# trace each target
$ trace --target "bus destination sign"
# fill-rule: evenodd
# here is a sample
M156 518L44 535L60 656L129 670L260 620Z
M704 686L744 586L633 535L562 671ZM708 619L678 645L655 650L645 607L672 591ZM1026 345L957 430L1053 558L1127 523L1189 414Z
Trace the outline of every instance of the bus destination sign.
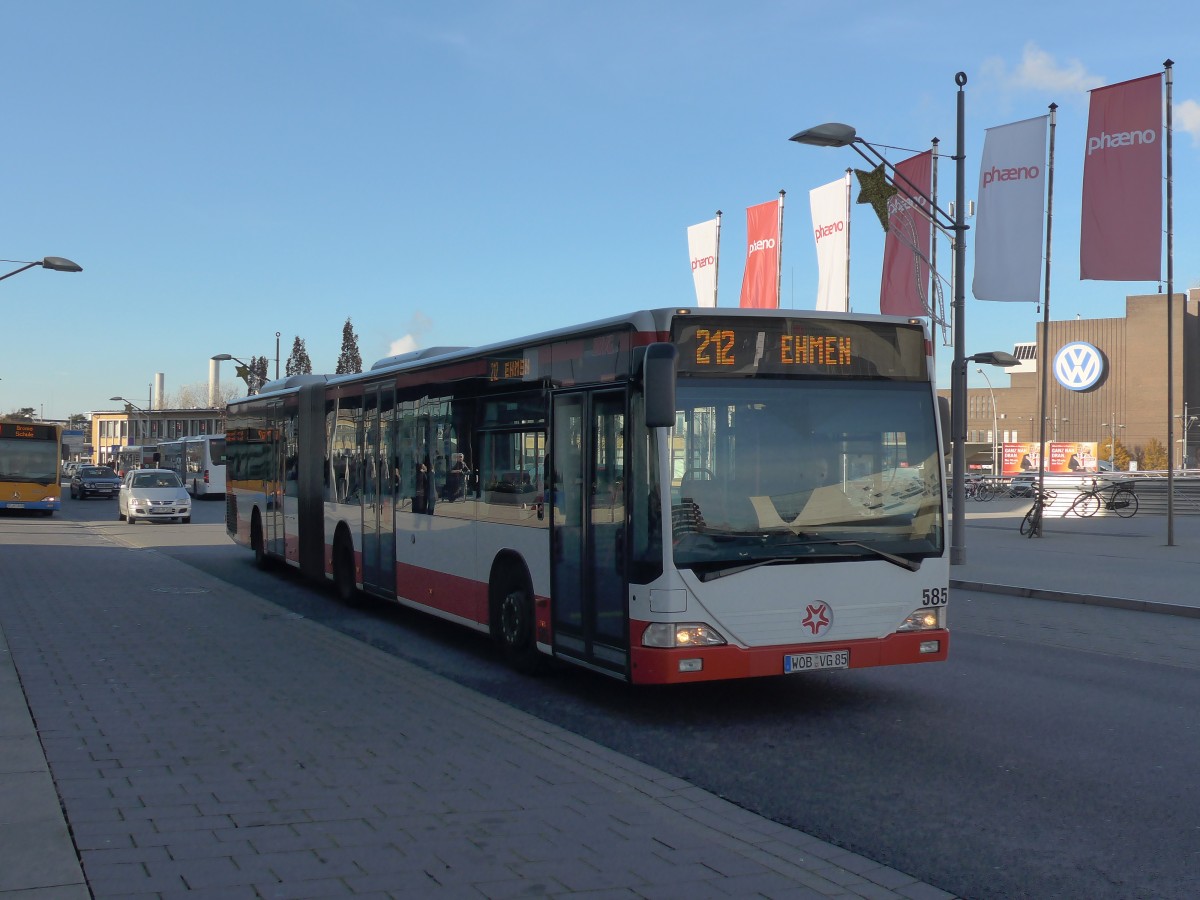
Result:
M55 436L54 426L41 424L14 422L0 422L0 438L10 438L44 440L53 440Z
M918 325L809 319L705 319L702 315L676 319L675 340L679 350L679 366L681 373L721 375L799 375L850 378L922 379L928 376L924 330Z

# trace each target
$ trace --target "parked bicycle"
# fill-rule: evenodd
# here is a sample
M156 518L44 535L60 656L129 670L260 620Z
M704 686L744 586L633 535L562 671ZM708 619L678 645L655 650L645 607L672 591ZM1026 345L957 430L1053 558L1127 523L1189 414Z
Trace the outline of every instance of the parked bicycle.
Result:
M1091 517L1102 508L1115 512L1120 517L1125 518L1132 517L1138 511L1139 505L1133 482L1115 482L1102 487L1095 486L1090 490L1081 492L1067 511L1081 517Z
M1056 492L1051 490L1039 491L1033 487L1034 503L1023 519L1020 525L1020 533L1028 537L1033 537L1041 533L1044 507L1051 505L1056 497Z
M995 494L995 490L990 480L981 478L971 478L966 481L965 486L966 497L980 502L985 502L991 500Z

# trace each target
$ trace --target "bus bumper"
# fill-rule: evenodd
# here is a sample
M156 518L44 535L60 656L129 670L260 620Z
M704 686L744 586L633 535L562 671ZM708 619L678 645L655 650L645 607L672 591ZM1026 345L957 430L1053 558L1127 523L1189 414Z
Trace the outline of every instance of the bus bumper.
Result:
M896 633L882 639L754 648L744 648L729 646L658 649L634 646L631 651L631 681L636 684L672 684L754 677L785 675L785 658L796 655L808 656L814 654L836 660L836 651L848 651L848 663L833 668L861 668L947 660L950 633L945 628L918 632ZM803 672L821 671L827 667L816 665Z

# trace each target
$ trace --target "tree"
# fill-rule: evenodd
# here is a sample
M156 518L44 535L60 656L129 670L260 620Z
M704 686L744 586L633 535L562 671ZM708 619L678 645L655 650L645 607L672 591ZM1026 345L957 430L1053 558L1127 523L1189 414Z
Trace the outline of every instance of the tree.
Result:
M269 380L267 367L268 361L264 355L257 357L251 357L249 367L249 374L247 382L249 395L258 394L263 385Z
M67 424L67 428L75 430L86 429L90 426L90 419L88 415L81 413L70 414Z
M362 360L358 345L358 337L353 330L350 316L348 317L343 327L341 351L335 369L336 374L358 373L362 372Z
M306 349L305 342L297 335L294 339L293 347L286 363L285 375L312 374L312 363Z
M1151 471L1164 470L1168 467L1168 459L1165 446L1155 437L1143 448L1139 448L1135 451L1139 464L1139 469Z
M37 410L32 407L23 407L12 411L9 415L9 418L27 421L31 421L36 418Z
M1097 449L1097 458L1106 462L1112 457L1114 465L1114 469L1119 471L1128 469L1131 456L1127 448L1118 439L1115 443L1115 452L1113 452L1113 441L1111 435L1099 443Z

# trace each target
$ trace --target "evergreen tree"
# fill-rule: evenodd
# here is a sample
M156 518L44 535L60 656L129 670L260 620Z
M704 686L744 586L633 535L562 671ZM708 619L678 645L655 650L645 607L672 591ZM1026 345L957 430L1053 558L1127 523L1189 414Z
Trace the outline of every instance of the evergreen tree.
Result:
M248 395L258 394L263 385L269 380L268 371L268 359L264 356L251 357L249 366L250 370L248 384Z
M312 363L306 349L305 342L297 335L294 339L293 347L286 363L285 375L312 374Z
M361 373L362 369L362 360L358 345L358 337L353 330L351 320L349 316L343 327L341 351L335 369L335 374Z

